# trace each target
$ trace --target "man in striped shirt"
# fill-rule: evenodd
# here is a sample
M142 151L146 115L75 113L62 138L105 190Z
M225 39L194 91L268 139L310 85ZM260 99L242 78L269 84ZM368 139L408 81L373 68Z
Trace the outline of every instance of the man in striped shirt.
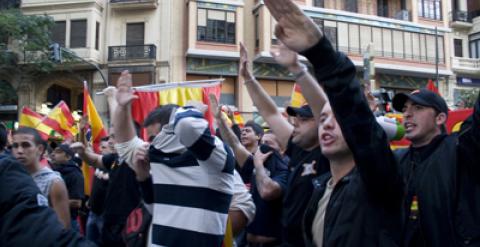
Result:
M144 199L147 204L153 204L153 218L149 238L149 246L221 246L226 228L229 207L233 191L234 158L229 148L218 138L211 135L207 122L203 117L203 113L193 107L179 108L170 106L157 108L150 115L157 116L146 121L150 131L153 129L159 131L150 145L136 138L130 109L131 101L136 98L131 89L132 81L129 72L124 70L117 83L118 90L116 97L118 104L114 112L113 119L117 142L116 147L120 157L126 161L135 171L141 186Z

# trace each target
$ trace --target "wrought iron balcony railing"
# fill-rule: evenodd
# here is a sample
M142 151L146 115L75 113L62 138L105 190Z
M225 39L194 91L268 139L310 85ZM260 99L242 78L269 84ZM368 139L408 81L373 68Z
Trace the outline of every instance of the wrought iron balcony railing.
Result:
M123 61L135 59L156 59L156 45L131 45L129 46L109 46L108 61Z

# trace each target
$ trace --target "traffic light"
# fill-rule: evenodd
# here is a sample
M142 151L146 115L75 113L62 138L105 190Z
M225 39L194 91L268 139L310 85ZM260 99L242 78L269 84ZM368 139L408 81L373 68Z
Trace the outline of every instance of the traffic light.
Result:
M62 61L61 47L60 46L58 43L54 43L50 45L49 46L49 54L50 52L49 58L52 62L57 63L61 63Z

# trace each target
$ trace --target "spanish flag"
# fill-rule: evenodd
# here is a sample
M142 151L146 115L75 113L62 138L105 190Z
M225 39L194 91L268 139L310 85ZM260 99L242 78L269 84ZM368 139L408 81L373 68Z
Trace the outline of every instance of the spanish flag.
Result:
M210 108L210 104L208 94L214 94L219 99L221 91L221 83L200 83L190 82L188 83L182 83L162 84L170 87L166 88L157 88L158 85L153 85L150 87L136 88L134 93L138 96L138 99L132 102L132 116L135 122L142 126L144 120L152 110L159 106L169 104L175 104L183 107L188 101L196 101L204 103ZM209 123L213 123L214 118L209 108L205 113L205 117ZM143 140L149 140L144 129L142 133ZM210 125L212 133L215 133L211 124Z
M83 115L88 118L88 123L90 127L91 131L91 140L94 151L98 153L100 151L99 147L101 139L107 136L107 132L104 127L103 123L90 96L87 84L88 83L84 82L84 90L83 94L84 98L83 109Z
M291 106L296 107L300 107L307 103L306 102L306 101L302 94L301 87L296 82L294 85L292 94L291 99Z
M64 101L60 101L42 120L42 123L53 128L55 131L67 139L73 139L78 133L75 123L75 121L70 110L68 106Z
M49 136L52 135L53 129L53 128L42 123L42 118L43 120L44 116L34 111L28 107L24 106L20 114L19 119L19 127L28 127L36 129L44 140L48 140Z

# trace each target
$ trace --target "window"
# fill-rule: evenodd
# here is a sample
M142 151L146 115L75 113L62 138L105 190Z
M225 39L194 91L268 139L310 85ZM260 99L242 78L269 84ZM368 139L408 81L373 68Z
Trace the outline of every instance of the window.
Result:
M203 9L199 8L197 12L197 40L200 41L215 42L233 44L235 43L236 29L235 12L229 11L207 9Z
M143 22L141 23L127 23L126 40L126 44L127 46L140 45L144 45L144 24Z
M388 0L378 0L377 5L377 15L380 16L385 17L389 17L388 4Z
M65 47L66 31L66 21L56 21L53 26L51 33L52 37L52 40L54 43L58 43L60 46Z
M96 22L95 37L95 49L98 50L99 50L99 46L100 32L100 23L98 22Z
M324 8L324 0L314 0L314 5L315 7L319 7Z
M357 0L345 0L345 11L354 12L358 12L358 9Z
M455 57L463 57L463 49L462 40L460 39L454 39L454 53Z
M470 41L470 58L480 58L480 39L478 40L476 40Z
M70 31L71 29L70 36L70 47L73 48L86 47L86 43L87 25L87 20L72 20L71 22L71 26Z
M422 17L435 20L440 20L442 19L441 10L441 0L418 0L418 6L419 16Z

